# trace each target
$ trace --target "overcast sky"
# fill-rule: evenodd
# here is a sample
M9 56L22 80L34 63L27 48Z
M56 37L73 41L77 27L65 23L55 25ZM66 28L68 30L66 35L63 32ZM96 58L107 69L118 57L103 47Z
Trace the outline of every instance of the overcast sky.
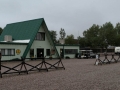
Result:
M120 0L0 0L0 27L4 28L7 24L12 23L29 20L40 18L44 18L46 23L49 30L53 30L57 31L58 36L59 34L59 32L62 27L65 31L67 35L69 35L73 34L75 37L76 38L83 35L83 31L88 29L94 24L102 25L107 22L111 22L114 25L116 25L116 23L120 22Z

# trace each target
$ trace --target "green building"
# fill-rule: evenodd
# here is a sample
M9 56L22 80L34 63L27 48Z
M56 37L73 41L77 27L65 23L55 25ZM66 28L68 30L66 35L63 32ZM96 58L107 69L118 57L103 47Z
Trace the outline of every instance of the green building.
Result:
M66 45L58 44L60 45L55 45L48 30L47 26L43 18L39 18L41 19L28 20L28 21L19 22L8 24L7 24L2 33L0 37L0 48L2 56L2 59L0 60L6 60L21 59L21 57L30 58L35 58L42 57L46 56L46 58L50 58L50 57L54 58L58 58L62 53L63 58L67 56L69 56L71 58L75 58L75 54L79 52L79 45Z

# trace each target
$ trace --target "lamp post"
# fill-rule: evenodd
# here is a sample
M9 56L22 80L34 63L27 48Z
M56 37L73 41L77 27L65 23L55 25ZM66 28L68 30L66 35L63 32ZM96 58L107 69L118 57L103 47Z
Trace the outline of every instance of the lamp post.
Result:
M60 53L61 53L62 58L64 58L64 39L62 38L60 38L59 41L62 45L62 49Z
M62 51L63 55L63 59L64 57L64 46L65 40L64 39L66 35L65 30L61 28L60 32L59 32L61 37L60 40L60 42L63 46L63 53Z
M106 52L107 54L107 50L108 44L107 39L105 39L105 42Z
M64 58L65 51L64 48L64 44L65 42L63 37L62 41L63 49L63 53L62 51L63 55L63 60Z
M2 55L0 50L0 75L2 79L1 68L1 57Z
M63 59L64 57L64 43L63 45Z

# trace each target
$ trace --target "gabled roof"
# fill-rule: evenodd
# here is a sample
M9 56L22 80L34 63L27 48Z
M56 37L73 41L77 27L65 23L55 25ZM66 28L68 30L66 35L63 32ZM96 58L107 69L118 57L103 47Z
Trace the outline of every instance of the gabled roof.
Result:
M13 40L23 40L30 39L35 36L40 27L40 26L42 23L44 19L42 18L38 19L31 20L20 22L9 24L7 24L2 33L0 37L0 41L4 41L4 36L7 35L11 35Z
M33 42L35 38L37 33L39 30L42 24L43 26L45 29L44 29L48 37L50 44L54 46L55 50L56 48L50 34L49 33L48 29L45 22L43 18L41 18L39 19L30 20L26 21L20 22L9 24L7 24L2 33L0 37L0 41L4 41L4 36L7 35L11 35L13 40L28 40L28 39L30 40L29 43L28 43L24 53L23 52L23 57L26 57L27 54L30 49ZM57 54L59 57L58 51Z

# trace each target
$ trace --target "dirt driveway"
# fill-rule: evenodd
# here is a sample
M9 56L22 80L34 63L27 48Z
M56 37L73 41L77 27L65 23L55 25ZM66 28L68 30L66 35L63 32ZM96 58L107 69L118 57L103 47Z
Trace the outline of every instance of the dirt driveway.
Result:
M3 78L0 78L0 90L120 90L120 62L103 65L96 66L94 65L95 59L66 59L62 60L64 65L66 69L64 71L63 69L59 70L54 69L47 72L45 71L37 72L39 71L31 72L28 74L24 74L20 75L16 74L3 75ZM15 62L6 63L9 64L13 66L17 63ZM37 61L33 61L29 63L34 63ZM52 62L56 60L52 60L48 62Z

